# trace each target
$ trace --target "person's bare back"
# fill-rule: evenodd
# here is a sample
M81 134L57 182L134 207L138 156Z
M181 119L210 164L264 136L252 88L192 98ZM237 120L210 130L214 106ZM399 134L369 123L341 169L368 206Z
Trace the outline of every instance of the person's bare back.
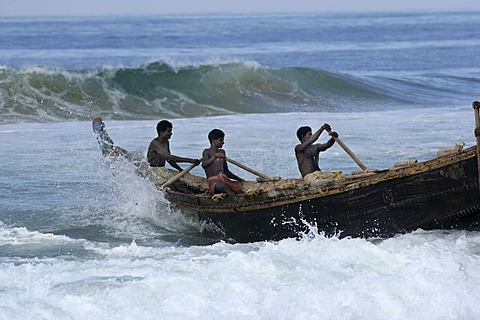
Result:
M184 170L176 163L179 162L186 162L198 165L201 162L197 159L188 158L176 156L171 154L170 150L169 141L173 133L173 126L170 122L166 120L161 120L157 125L157 132L158 136L152 140L149 146L147 153L147 160L151 167L164 167L167 161L171 166L180 171Z
M150 164L150 166L155 167L161 167L165 166L166 161L166 157L169 157L170 153L169 144L169 140L160 140L158 137L154 139L150 143L147 154L147 159Z
M171 166L179 171L184 171L176 162L186 162L198 165L201 160L176 156L171 154L170 149L169 140L172 135L173 126L168 120L162 120L157 125L157 132L158 136L154 139L153 139L149 145L147 153L147 160L151 167L155 168L155 173L157 177L162 179L167 180L171 177L171 173L164 167L167 161ZM192 194L192 191L181 181L177 180L170 184L171 189L188 194Z

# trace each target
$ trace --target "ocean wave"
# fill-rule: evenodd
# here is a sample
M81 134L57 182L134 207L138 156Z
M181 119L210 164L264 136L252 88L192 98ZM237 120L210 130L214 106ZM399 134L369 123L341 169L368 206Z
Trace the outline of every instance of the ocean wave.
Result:
M35 68L14 69L4 67L0 68L0 123L88 120L96 116L118 120L133 120L209 116L244 113L317 112L326 111L365 110L393 105L401 105L413 100L404 99L387 85L384 91L382 81L371 81L345 74L305 68L275 69L264 67L254 62L232 62L177 66L163 61L158 61L132 68L120 67L74 70Z

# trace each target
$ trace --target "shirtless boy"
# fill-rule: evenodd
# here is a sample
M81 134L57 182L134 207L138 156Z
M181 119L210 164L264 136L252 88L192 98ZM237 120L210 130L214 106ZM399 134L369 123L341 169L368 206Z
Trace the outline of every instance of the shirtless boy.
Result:
M156 128L158 136L152 140L149 146L147 154L147 160L151 166L158 169L153 171L159 176L166 180L170 178L171 175L165 167L165 162L168 162L171 166L179 171L184 170L176 163L181 162L185 162L198 165L201 160L176 156L171 154L169 146L169 140L172 136L173 124L166 120L163 120L158 123ZM179 191L186 192L188 190L179 180L170 185Z
M319 144L321 143L314 144L324 130L329 131L331 130L331 126L325 123L316 132L312 134L312 130L309 126L301 127L297 130L297 136L301 143L295 146L295 153L299 169L303 178L308 181L313 176L315 172L320 172L319 161L319 153L328 149L335 143L335 138L339 136L335 131L331 133L332 138L324 144Z
M228 168L225 150L221 149L224 144L224 139L225 135L224 132L218 129L214 129L207 135L210 142L210 148L204 150L202 156L202 166L208 179L209 194L221 193L225 193L229 196L232 196L243 193L240 182L245 181L231 172Z

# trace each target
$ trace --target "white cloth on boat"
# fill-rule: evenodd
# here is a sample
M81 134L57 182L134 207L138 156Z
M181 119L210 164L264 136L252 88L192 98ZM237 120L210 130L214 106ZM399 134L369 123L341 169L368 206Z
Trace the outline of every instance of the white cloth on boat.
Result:
M333 185L335 183L335 179L342 173L340 172L334 171L330 172L314 171L314 172L307 174L304 178L304 182L310 185L311 186L323 186L325 187Z

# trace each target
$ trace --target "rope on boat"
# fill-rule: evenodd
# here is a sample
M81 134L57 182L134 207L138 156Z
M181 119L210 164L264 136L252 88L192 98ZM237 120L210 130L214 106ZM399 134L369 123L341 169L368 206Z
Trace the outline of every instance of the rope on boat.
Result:
M213 201L217 202L225 199L225 194L221 193L219 194L215 194L211 197Z
M465 142L459 142L461 143L456 143L456 144L450 147L444 148L437 151L437 157L440 157L456 153L462 150L465 145Z
M254 196L258 195L258 193L256 189L248 189L244 191L244 195L247 196Z

